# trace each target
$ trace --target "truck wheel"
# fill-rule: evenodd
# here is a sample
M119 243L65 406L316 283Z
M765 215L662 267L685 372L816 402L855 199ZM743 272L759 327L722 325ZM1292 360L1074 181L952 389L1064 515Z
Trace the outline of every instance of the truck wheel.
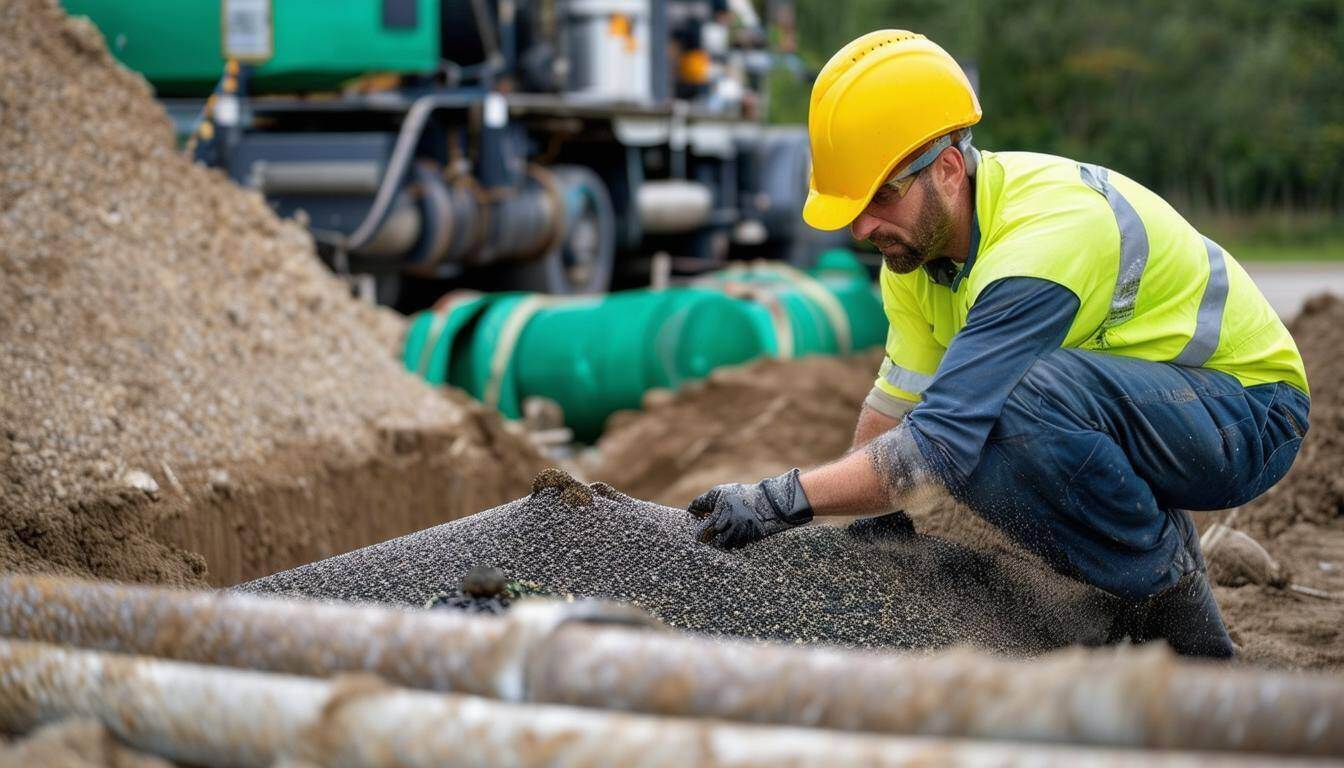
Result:
M615 217L607 188L599 176L590 169L579 166L555 166L550 169L561 187L565 208L564 233L560 242L538 260L512 268L506 278L511 288L556 294L600 293L608 290L611 283L615 254Z

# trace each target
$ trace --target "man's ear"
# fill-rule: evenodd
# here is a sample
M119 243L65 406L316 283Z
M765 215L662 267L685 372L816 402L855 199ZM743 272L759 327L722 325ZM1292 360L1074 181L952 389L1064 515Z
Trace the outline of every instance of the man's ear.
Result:
M943 151L939 156L933 168L939 188L950 194L957 189L961 179L966 177L965 161L959 149L955 145Z

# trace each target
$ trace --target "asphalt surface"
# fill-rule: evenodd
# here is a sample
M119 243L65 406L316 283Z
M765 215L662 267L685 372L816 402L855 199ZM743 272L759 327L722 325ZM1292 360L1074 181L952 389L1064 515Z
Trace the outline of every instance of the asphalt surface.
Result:
M1284 320L1290 320L1298 314L1306 300L1321 293L1332 293L1344 297L1344 262L1295 262L1285 263L1251 262L1242 265L1262 291L1273 307Z

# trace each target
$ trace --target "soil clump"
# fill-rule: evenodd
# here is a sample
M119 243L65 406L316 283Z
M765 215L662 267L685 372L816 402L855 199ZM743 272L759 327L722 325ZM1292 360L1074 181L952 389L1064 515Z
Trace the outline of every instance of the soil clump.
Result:
M609 598L633 603L673 626L694 632L786 641L834 643L864 647L933 648L965 643L1007 654L1031 654L1068 644L1101 642L1110 627L1112 602L1101 593L1012 557L978 552L941 539L915 534L903 514L845 527L813 525L791 530L736 551L722 551L694 541L695 521L685 511L636 500L599 483L588 487L552 469L529 497L473 516L245 584L238 590L312 598L420 605L458 584L475 566L488 565L549 595Z
M439 394L401 370L386 342L400 334L401 319L357 302L317 259L310 238L298 224L278 219L259 195L240 189L219 172L194 165L175 149L172 125L143 80L114 62L92 23L67 16L53 0L12 0L0 6L0 295L0 516L0 568L174 584L231 583L433 524L519 496L542 463L526 442L463 397Z

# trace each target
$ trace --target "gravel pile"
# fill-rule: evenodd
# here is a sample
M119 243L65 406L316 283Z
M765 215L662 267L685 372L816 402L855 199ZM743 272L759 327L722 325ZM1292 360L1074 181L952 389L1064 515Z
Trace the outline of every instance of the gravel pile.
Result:
M0 373L0 570L47 570L139 581L200 584L211 570L254 576L479 510L522 494L540 464L534 451L482 421L479 412L440 395L401 370L388 346L403 321L357 302L321 264L303 227L277 218L258 195L240 189L220 173L193 164L176 151L170 122L141 77L117 65L88 19L68 17L54 0L7 0L0 4Z
M892 517L844 528L808 525L735 552L723 552L693 541L694 523L686 512L632 499L599 483L587 487L555 469L539 475L531 496L473 516L242 585L238 590L316 598L418 605L454 587L475 565L489 565L552 594L613 598L637 604L673 626L697 632L779 640L915 648L967 643L1010 654L1034 653L1066 644L1100 640L1110 623L1107 599L1089 588L1040 569L1028 561L980 553L940 539L914 534L907 521Z

